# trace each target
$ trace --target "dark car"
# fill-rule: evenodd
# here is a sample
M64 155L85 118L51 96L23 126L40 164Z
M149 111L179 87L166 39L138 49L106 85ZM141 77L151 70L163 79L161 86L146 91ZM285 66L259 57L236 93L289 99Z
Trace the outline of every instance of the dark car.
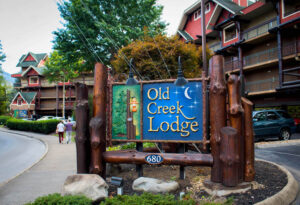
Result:
M285 111L279 110L264 110L260 111L254 111L252 117L253 115L253 126L255 137L256 140L271 137L275 137L275 136L279 137L280 140L286 140L290 139L291 135L295 132L296 128L295 123L293 118L288 115Z

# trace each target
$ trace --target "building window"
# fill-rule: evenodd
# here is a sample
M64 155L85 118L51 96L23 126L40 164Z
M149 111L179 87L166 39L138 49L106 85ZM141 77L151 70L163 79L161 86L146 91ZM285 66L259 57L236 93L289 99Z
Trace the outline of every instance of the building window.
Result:
M283 4L282 5L282 9L283 17L287 17L292 15L298 12L300 12L300 3L299 1L291 0L282 0Z
M259 0L247 0L247 5L249 6L257 2Z
M201 9L200 9L196 11L195 10L194 16L194 20L196 20L200 18L201 16Z
M237 32L235 24L232 24L224 28L223 33L224 38L224 42L227 42L236 38L237 36Z
M210 10L210 4L209 3L205 5L205 13L208 13Z
M200 18L201 16L201 8L199 9L198 10L194 12L194 20L196 20ZM210 10L210 4L209 3L205 5L205 13L208 13Z
M22 105L22 99L18 99L17 101L17 105Z
M29 83L32 84L38 84L38 77L30 77L29 79Z

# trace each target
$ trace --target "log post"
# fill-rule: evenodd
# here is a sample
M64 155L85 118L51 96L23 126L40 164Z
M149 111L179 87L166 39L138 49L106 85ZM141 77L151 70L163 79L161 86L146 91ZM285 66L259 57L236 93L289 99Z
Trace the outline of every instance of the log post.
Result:
M76 135L75 142L76 140L77 168L77 173L89 173L90 152L89 139L89 135L88 124L89 116L88 95L88 89L86 85L84 84L79 83L75 85L77 90L76 97L76 122L77 120L76 129Z
M245 177L245 181L248 182L254 181L255 174L254 163L254 141L253 124L252 119L253 103L247 99L243 97L242 98L242 105L244 109L244 124L245 154L245 169L244 173Z
M211 151L214 161L213 166L211 172L211 182L221 182L221 178L222 176L221 172L220 151L220 143L221 139L220 132L221 128L226 126L226 88L224 72L223 73L224 58L220 55L214 55L210 60L210 93L210 124L211 134L210 139L211 147Z
M230 75L228 79L228 89L229 109L229 118L230 126L236 129L237 131L238 136L237 138L239 158L240 159L239 168L239 182L242 182L244 179L244 139L242 130L243 130L242 116L243 112L244 112L241 104L240 85L240 80L237 75Z
M106 67L102 64L96 63L95 67L94 76L94 85L93 108L93 117L90 122L91 136L91 149L92 147L91 168L90 173L98 174L105 178L106 164L103 158L103 154L106 150L106 102L107 80L107 71Z
M236 186L239 182L238 176L239 168L239 158L237 138L238 138L238 134L237 130L231 127L223 127L220 132L221 132L221 140L220 153L221 153L220 157L222 164L222 184L225 186L231 187Z

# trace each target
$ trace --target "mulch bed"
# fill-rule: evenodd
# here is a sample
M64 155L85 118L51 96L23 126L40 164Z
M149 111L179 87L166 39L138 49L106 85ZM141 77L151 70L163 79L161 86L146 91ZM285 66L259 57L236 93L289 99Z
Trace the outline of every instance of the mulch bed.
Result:
M287 183L287 176L275 166L265 162L257 161L255 164L256 175L255 180L252 184L252 189L242 194L233 194L225 197L234 197L234 204L243 205L253 204L263 200L279 192ZM143 165L143 172L145 177L148 177L166 180L176 180L180 184L180 188L173 194L178 197L180 192L190 193L194 199L199 200L204 196L205 199L211 198L203 189L202 181L210 179L210 168L206 167L186 167L185 172L186 180L179 180L179 166L167 166L161 165L155 166L147 165ZM135 165L122 165L122 168L118 167L114 167L108 172L113 176L122 177L124 180L124 194L128 195L141 194L141 192L134 191L132 188L133 181L138 178L137 172L135 170ZM117 194L117 187L109 184L109 195L114 196ZM110 177L108 177L106 181L110 182Z

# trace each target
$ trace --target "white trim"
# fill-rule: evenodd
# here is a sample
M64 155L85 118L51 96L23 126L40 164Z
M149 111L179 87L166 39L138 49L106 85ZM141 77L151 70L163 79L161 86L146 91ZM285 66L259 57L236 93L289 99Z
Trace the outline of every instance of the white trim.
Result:
M29 79L28 84L39 84L39 77L37 76L30 76ZM32 79L35 78L37 79L37 83L31 83L31 79Z
M215 2L214 0L214 2L224 8L230 12L234 14L236 14L236 13L232 11L233 10L227 8L227 7L223 5L218 2Z
M202 11L201 11L201 8L195 11L195 12L193 13L194 14L194 21L198 20L199 18L201 18L201 13ZM196 14L198 14L196 18ZM199 13L199 14L198 13Z
M223 43L226 43L235 39L238 37L237 30L235 23L233 23L223 28ZM234 26L235 26L236 36L233 38L227 41L226 40L225 30L233 26Z
M186 40L189 40L187 39L186 39L184 35L182 34L180 30L176 31ZM191 38L194 40L194 38L186 31L185 31L190 37Z
M218 9L220 10L218 11L222 11L218 8L221 8L217 3L212 14L206 26L206 29L211 29L209 27L212 21L213 17L214 17L217 10ZM221 13L217 14L220 15L220 14ZM216 19L217 21L217 18Z
M205 6L205 14L209 13L211 9L210 2L208 2ZM207 4L209 7L209 9L207 11L206 8Z
M22 60L21 62L20 60L20 63L24 63L22 62L28 57L29 53L35 61L38 62L36 58L32 55L32 52L28 52L27 56L26 54L25 56Z
M294 15L298 13L300 13L300 10L288 15L289 16L284 16L284 0L281 0L281 5L282 15L282 19L284 19Z
M16 99L19 94L26 103L27 105L28 103L27 102L20 92L18 92L11 102L10 106L11 104L12 106L15 99ZM21 105L18 105L18 102L17 105L19 106Z
M36 67L30 66L22 73L22 77L24 77L25 73L26 75L27 73L31 68L35 70L38 74L39 75L41 74L34 68Z

